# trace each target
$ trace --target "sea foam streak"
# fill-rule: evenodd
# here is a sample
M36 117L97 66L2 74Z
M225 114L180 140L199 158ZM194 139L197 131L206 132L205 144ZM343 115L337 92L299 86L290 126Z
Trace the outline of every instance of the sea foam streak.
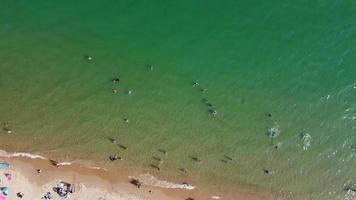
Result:
M166 188L179 189L184 189L191 190L195 189L195 186L189 184L183 183L185 184L179 184L168 182L169 181L160 180L149 174L143 174L136 177L128 177L137 179L143 183L144 184L156 187Z
M36 159L49 160L49 159L39 155L25 152L16 152L10 153L6 151L2 150L0 150L0 157L10 158L13 157L26 157L32 159ZM107 169L99 167L83 166L86 168L95 170L99 170L108 171ZM67 165L71 165L74 163L68 162L58 162L57 165L62 166Z
M9 153L3 150L0 150L0 157L8 157L6 158L15 157L27 157L33 159L39 159L48 160L44 157L39 155L28 153L23 152L19 152Z

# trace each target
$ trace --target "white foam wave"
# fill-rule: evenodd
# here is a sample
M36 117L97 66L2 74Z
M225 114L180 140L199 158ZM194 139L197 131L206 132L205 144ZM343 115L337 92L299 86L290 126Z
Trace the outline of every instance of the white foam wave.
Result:
M276 122L275 126L271 127L267 132L267 135L271 138L276 138L280 135L280 131L281 132L278 124Z
M221 199L221 197L219 196L211 196L212 199Z
M97 170L110 171L108 169L99 167L85 167L89 169Z
M72 165L72 163L68 162L60 162L56 164L63 166L66 165Z
M29 153L21 152L17 152L9 153L3 150L0 150L0 157L4 157L8 158L15 157L25 157L33 159L39 159L48 160L44 157L39 155Z
M312 138L310 134L308 133L302 133L302 138L301 138L303 145L303 150L307 150L311 145L311 142Z
M144 184L156 187L164 188L179 189L184 189L191 190L195 189L195 186L192 185L187 183L179 184L174 183L162 180L160 180L149 174L143 174L136 177L128 177L137 179L143 183Z
M0 150L0 157L10 158L15 157L24 157L32 159L36 159L49 160L49 159L39 155L25 152L15 152L11 153L3 150ZM101 170L108 171L107 169L99 167L83 166L86 168L96 170ZM68 162L58 162L57 165L62 166L68 165L72 165L74 163Z

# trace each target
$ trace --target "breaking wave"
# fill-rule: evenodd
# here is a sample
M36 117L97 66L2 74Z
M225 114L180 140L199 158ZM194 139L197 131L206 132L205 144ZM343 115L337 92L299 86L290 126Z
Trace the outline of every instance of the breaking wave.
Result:
M156 187L164 188L179 189L183 189L192 190L196 187L190 184L186 183L179 184L166 181L162 180L160 180L149 174L143 174L136 177L128 177L137 179L143 183L144 184Z
M21 152L17 152L9 153L3 150L0 150L0 157L4 157L8 158L15 157L25 157L33 159L39 159L48 160L44 157L39 155L29 153Z
M11 153L3 150L0 150L0 157L10 158L17 157L24 157L32 159L38 159L47 160L53 162L49 159L39 155L26 152L15 152ZM99 170L108 171L107 169L99 167L91 166L82 166L85 168L95 170ZM70 162L56 162L56 164L60 166L71 165L74 163Z

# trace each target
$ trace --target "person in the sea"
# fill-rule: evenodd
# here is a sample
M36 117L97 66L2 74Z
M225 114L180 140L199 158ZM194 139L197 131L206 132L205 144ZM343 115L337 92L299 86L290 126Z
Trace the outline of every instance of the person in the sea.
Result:
M224 159L225 158L231 161L233 160L230 156L224 155Z
M157 150L161 152L165 155L167 155L167 151L162 149L159 149Z
M218 113L216 110L212 110L212 114L215 115L219 114Z
M86 55L85 58L89 61L91 61L93 59L92 56Z
M179 170L184 173L187 173L187 170L184 168L180 168Z
M264 173L268 175L271 175L272 173L272 171L268 169L264 168L263 169Z
M151 167L159 171L160 171L160 167L156 165L152 164L151 163Z
M116 155L113 155L109 156L109 158L111 161L122 160L122 158L120 156Z
M201 162L201 160L194 156L189 157L194 161L199 162Z
M3 125L3 129L7 132L5 133L12 133L12 130L10 128L9 123L5 122Z
M116 78L112 79L112 81L113 84L117 84L121 81L120 80L119 78Z
M267 118L268 117L272 117L272 114L270 113L266 113Z

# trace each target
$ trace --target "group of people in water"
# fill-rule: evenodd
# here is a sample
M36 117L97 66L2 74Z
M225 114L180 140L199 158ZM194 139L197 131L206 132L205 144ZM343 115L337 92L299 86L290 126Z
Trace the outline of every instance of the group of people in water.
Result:
M4 124L3 122L3 129L5 132L10 134L11 132L12 134L12 129L10 127L9 123L5 122Z
M208 108L208 110L211 114L216 115L218 114L217 110L215 108L212 104L207 98L203 98L203 102ZM199 83L196 81L195 80L192 84L193 87L198 88L200 92L204 93L208 90L205 88L201 87Z

